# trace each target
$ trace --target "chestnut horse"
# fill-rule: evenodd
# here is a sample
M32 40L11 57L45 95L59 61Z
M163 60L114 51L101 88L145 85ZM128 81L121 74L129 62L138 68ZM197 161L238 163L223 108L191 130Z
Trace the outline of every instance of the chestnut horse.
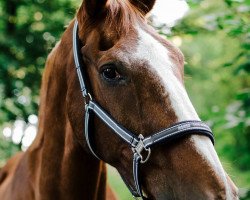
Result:
M122 125L135 133L147 136L162 129L181 121L190 120L200 120L189 99L183 85L183 71L184 59L182 53L168 41L159 36L147 23L145 16L153 7L155 0L84 0L77 14L77 19L79 26L78 34L82 44L81 53L93 95L96 101ZM126 143L118 137L98 118L94 118L93 135L94 135L95 151L101 157L103 161L98 160L92 155L83 133L84 127L84 111L85 103L82 97L79 83L75 68L72 46L72 38L74 22L73 20L59 42L49 56L43 77L41 93L38 134L30 148L24 153L19 153L9 160L0 172L0 200L52 200L63 199L67 200L80 199L93 200L116 199L106 182L106 169L105 162L110 164L116 168L123 178L133 183L132 161L133 153ZM238 199L237 188L223 169L210 139L204 135L192 134L155 147L149 160L140 168L142 189L145 195L150 199L164 200L185 199L199 200L204 199Z

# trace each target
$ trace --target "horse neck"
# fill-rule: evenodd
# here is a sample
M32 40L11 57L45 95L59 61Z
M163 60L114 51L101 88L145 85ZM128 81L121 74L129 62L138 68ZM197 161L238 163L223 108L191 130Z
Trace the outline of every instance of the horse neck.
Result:
M72 57L71 46L72 26L71 24L64 34L61 41L49 55L44 74L42 83L38 133L34 142L28 151L30 158L30 166L36 175L33 181L39 185L39 194L44 199L69 199L79 199L84 197L86 199L105 199L106 181L106 169L104 163L98 161L88 154L74 137L72 128L66 113L67 76L67 67L74 67ZM67 60L66 58L71 59L72 63Z

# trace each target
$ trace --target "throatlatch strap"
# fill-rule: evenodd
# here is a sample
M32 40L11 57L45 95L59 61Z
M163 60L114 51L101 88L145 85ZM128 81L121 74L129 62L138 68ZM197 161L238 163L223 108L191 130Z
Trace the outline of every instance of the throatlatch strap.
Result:
M139 177L140 179L139 172L139 166L141 158L140 157L137 153L134 153L133 162L133 172L134 182L136 190L136 193L132 194L136 197L141 197L143 196L142 192Z
M93 117L93 113L92 112L94 111L89 110L91 109L86 108L85 115L85 137L89 148L91 152L97 159L102 160L97 155L93 149L91 144L92 144L91 140L91 136L89 135L91 131L90 130L89 122L94 119L90 119Z

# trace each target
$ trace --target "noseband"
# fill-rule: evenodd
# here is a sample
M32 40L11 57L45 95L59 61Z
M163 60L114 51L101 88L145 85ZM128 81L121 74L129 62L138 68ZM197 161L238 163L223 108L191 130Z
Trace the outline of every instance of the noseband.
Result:
M213 134L211 130L204 122L198 121L184 121L177 123L172 126L145 138L141 134L137 136L115 121L112 116L105 111L91 96L90 92L87 87L87 77L83 61L80 58L82 57L81 52L81 43L78 34L78 23L76 19L75 22L73 32L73 51L75 64L80 84L82 94L85 100L85 137L89 148L93 155L97 158L101 160L94 151L91 139L90 123L92 123L92 119L94 115L100 119L117 135L125 142L129 144L132 150L133 154L133 173L134 185L132 186L127 180L122 177L125 183L134 197L140 197L143 199L147 199L143 195L140 182L139 170L140 164L146 163L150 156L152 147L161 143L182 137L186 135L195 134L205 135L211 139L212 143L214 143L214 139ZM142 156L145 154L142 152L146 152L146 157Z

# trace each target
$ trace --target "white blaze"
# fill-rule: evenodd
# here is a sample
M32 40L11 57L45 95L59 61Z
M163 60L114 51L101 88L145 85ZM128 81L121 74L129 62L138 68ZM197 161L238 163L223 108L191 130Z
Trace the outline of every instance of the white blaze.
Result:
M174 74L173 69L175 67L170 59L168 50L159 42L155 39L149 34L142 30L143 29L138 28L138 34L139 40L136 55L137 58L141 58L142 60L146 60L150 65L150 70L158 77L165 89L166 94L168 94L170 99L171 105L173 108L177 117L178 117L178 121L191 120L200 120L190 100L184 87Z
M174 73L174 64L170 59L168 50L159 42L150 35L143 30L138 27L138 33L139 39L138 43L137 50L134 55L137 59L146 60L150 65L149 69L159 80L164 88L170 99L171 105L179 121L190 120L200 120L191 102L183 85L177 78ZM203 158L211 167L211 172L214 172L218 178L226 184L227 182L225 173L222 167L218 157L212 144L207 137L202 136L192 135L191 137L191 141L193 145L197 150L197 151ZM232 194L230 189L228 187L227 199L231 199Z
M159 42L152 37L152 36L141 29L138 29L139 41L136 54L137 58L139 58L148 62L150 66L150 70L158 77L170 99L171 105L179 121L190 120L200 120L191 102L183 85L177 78L174 73L173 68L175 67L170 58L168 50ZM211 169L215 169L215 171L219 173L217 175L221 177L221 180L226 183L226 177L217 155L215 151L211 142L208 142L209 139L205 137L201 137L196 135L192 135L191 140L193 144L196 148L198 153L204 158L211 167Z

